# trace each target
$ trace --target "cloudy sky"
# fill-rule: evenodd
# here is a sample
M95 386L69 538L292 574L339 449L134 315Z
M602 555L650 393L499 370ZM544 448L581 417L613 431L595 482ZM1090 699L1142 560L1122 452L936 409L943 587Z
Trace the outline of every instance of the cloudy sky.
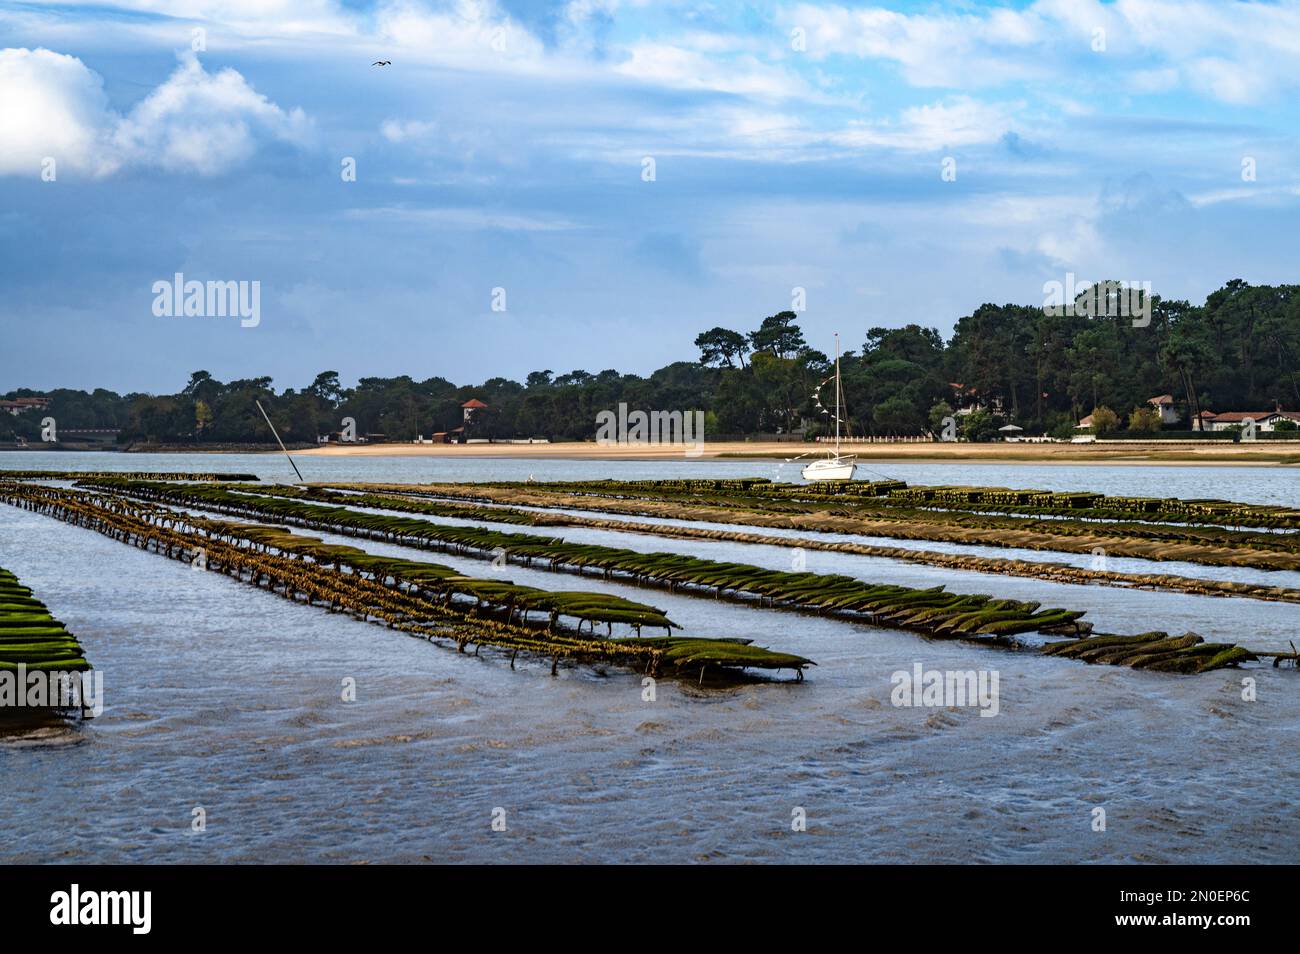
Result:
M277 387L302 386L327 367L345 377L407 374L469 382L538 369L647 371L694 354L694 335L717 324L747 330L806 290L805 333L823 351L837 329L856 348L869 326L921 322L943 330L984 301L1042 304L1044 282L1109 278L1151 282L1158 293L1197 301L1230 277L1274 283L1300 279L1297 95L1300 91L1300 4L1155 0L849 4L507 0L90 0L81 4L0 3L0 392L19 386L175 391L200 367L224 379L271 374ZM180 272L187 280L260 281L261 324L244 328L237 319L155 317L153 285ZM493 310L493 289L504 289L505 311Z

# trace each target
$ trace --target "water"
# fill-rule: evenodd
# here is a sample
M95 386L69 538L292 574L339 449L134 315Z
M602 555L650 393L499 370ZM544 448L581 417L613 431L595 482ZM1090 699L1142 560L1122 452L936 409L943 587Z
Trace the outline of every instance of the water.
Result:
M1244 642L1261 651L1286 651L1297 634L1296 621L1300 611L1295 604L1119 587L1073 584L917 564L891 558L811 550L799 554L804 571L826 574L843 574L871 583L885 582L924 589L942 584L955 593L985 593L1086 612L1098 632L1135 633L1157 625L1172 633L1197 632L1209 641ZM774 570L793 571L794 548L772 545L658 537L600 529L576 528L524 528L510 524L479 523L455 518L429 518L403 513L405 517L440 525L481 526L506 532L559 537L567 542L688 555L721 562L742 562ZM548 589L584 589L610 593L672 609L671 619L686 626L689 634L750 636L753 629L722 632L716 622L722 612L717 602L624 584L611 584L594 575L580 576L511 564L499 574L517 583ZM302 531L330 543L359 546L373 553L441 563L472 576L494 575L485 559L397 545L312 530ZM1237 579L1282 586L1296 586L1300 573L1258 571L1150 561L1110 559L1108 567L1140 568L1136 572L1159 572L1169 566L1187 567L1202 578ZM999 557L1009 551L969 547L970 551ZM1033 551L1014 551L1023 559L1044 558ZM785 623L771 630L779 638L785 634ZM829 535L833 538L866 541L871 539ZM370 508L353 508L363 512L385 512ZM772 614L759 612L760 621Z
M1300 674L1266 668L1182 678L925 640L916 635L511 566L505 577L532 585L609 590L661 606L693 633L746 636L817 659L806 683L758 683L720 691L660 680L654 702L644 701L641 677L616 670L564 669L552 679L548 663L473 657L282 599L44 517L0 506L0 563L21 576L73 630L106 680L107 709L97 721L0 745L0 861L205 862L511 861L1296 862L1300 856L1292 802L1300 773L1286 754L1300 724ZM972 482L1295 503L1294 474L1283 469L1002 467L996 476L950 465L889 465L911 482ZM1296 617L1295 606L1053 584L996 576L984 584L1084 609L1126 630L1156 625L1279 641ZM762 473L758 462L583 462L312 458L300 463L309 479L436 480ZM932 669L995 669L999 676L999 715L983 719L976 709L899 708L890 703L891 674L917 663ZM1 466L110 469L239 470L284 480L287 464L272 456L86 455L0 454ZM808 553L816 569L956 587L941 570L837 554ZM753 563L789 559L784 548L722 546ZM636 546L696 552L697 542L628 537ZM420 557L486 574L485 562L423 552ZM206 810L207 832L190 831L194 808ZM795 808L807 812L808 832L790 831ZM1245 676L1257 679L1257 702L1241 698ZM340 700L345 678L356 679L357 702ZM1106 832L1091 830L1095 807L1106 809ZM492 831L493 810L504 809L508 831ZM349 544L410 555L411 551L347 539Z
M1090 552L1044 551L1013 547L999 547L926 540L910 540L863 535L683 520L565 508L517 507L524 510L569 514L617 523L641 523L667 527L680 526L751 533L767 537L791 539L791 550L799 540L808 539L832 543L845 542L902 549L1035 562L1048 562L1127 573L1154 573L1273 586L1300 588L1300 571L1279 571L1138 558L1107 556L1103 564ZM641 549L674 549L676 544L662 538L602 529L542 527L532 529L516 524L465 520L440 516L430 522L464 526L484 526L507 532L560 536L569 541ZM708 558L754 562L748 548L725 557L702 552L697 553ZM416 513L361 507L351 508L367 512L383 512L414 519L424 518ZM898 566L900 561L874 557L857 557L867 561L877 560L888 566ZM790 569L790 551L785 550L777 568ZM804 558L821 561L824 551L807 551ZM821 563L806 568L813 572L849 572L826 569ZM943 571L932 567L925 572L938 573Z
M1300 468L1273 467L1043 465L966 462L942 463L871 461L860 465L858 479L902 479L911 484L1007 486L1058 491L1093 490L1116 495L1228 499L1254 503L1295 505L1300 498ZM508 458L296 456L295 461L307 481L366 480L384 482L522 481L533 475L539 480L644 479L695 477L759 477L800 483L799 464L767 460L658 460L646 461L532 460ZM27 451L0 453L0 468L124 471L217 471L253 473L265 480L292 481L297 479L282 454L133 454L86 452Z

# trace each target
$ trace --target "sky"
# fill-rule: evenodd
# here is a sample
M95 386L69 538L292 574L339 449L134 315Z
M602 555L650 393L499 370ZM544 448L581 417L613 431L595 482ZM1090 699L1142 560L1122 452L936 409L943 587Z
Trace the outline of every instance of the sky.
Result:
M1157 294L1196 302L1231 278L1272 284L1299 280L1300 2L1248 3L1195 0L1042 0L1007 3L752 3L621 0L103 0L74 4L0 1L0 394L16 387L176 392L198 368L224 380L270 375L277 389L306 386L320 370L337 370L347 385L364 376L444 377L463 384L538 370L642 373L696 356L695 335L718 324L745 332L793 305L811 346L860 348L868 328L918 322L944 333L983 302L1043 304L1046 282L1149 281ZM155 284L183 280L258 283L258 318L157 314Z

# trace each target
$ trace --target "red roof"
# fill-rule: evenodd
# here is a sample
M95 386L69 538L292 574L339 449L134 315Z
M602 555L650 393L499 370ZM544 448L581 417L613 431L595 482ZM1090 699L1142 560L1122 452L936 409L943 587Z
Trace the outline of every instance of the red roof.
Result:
M462 404L462 408L485 408L489 406L477 399L470 399L470 400Z
M1147 402L1156 405L1173 405L1173 400L1172 395L1166 394L1155 397L1149 398Z
M1249 418L1258 422L1276 416L1291 418L1295 417L1295 412L1263 411L1246 412L1242 411L1235 411L1231 412L1223 412L1212 416L1215 421L1239 422Z

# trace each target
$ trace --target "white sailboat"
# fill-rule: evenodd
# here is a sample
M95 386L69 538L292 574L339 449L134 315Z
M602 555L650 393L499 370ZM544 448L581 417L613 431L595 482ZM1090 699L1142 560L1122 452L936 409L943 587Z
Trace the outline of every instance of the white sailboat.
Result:
M853 479L857 466L853 461L854 455L845 456L840 453L840 414L842 403L842 389L840 369L840 348L838 332L836 333L835 392L835 449L833 454L811 462L803 467L801 473L804 479L810 481L841 481ZM821 384L815 394L820 405L819 395Z

